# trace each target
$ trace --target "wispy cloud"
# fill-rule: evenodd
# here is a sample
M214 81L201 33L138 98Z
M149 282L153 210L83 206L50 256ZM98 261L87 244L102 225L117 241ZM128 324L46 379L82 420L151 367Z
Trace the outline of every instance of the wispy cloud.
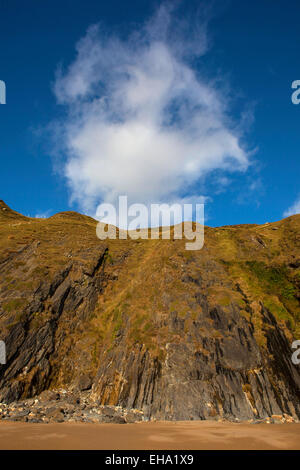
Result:
M299 197L290 208L289 208L284 212L283 216L286 217L297 214L300 214L300 197Z
M91 26L76 47L77 55L66 71L60 70L57 75L54 90L58 102L66 108L66 118L56 125L56 141L59 145L59 150L66 155L62 170L71 190L73 201L77 201L83 210L93 212L101 201L114 202L119 194L126 194L130 201L147 203L166 201L171 203L181 198L200 196L195 189L197 182L215 170L230 171L244 171L249 165L249 156L240 143L240 131L234 129L228 117L230 113L224 95L218 92L217 85L210 82L201 75L195 65L207 51L206 19L198 20L193 24L176 23L171 8L165 5L161 7L150 21L125 40L109 33L99 25Z
M37 213L33 216L36 218L46 218L50 217L51 213L51 211L49 210L46 211Z

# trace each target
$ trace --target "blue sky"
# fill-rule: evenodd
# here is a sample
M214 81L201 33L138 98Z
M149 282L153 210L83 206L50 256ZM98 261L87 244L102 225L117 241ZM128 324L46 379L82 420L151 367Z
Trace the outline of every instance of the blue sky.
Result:
M299 148L300 107L291 103L292 82L300 78L300 40L299 21L300 5L297 1L241 0L204 2L199 15L195 15L199 1L179 2L178 9L170 13L171 33L162 34L156 27L159 21L149 21L162 3L142 0L134 1L51 0L38 1L3 0L1 4L0 27L0 79L5 81L7 88L7 105L0 105L1 198L14 209L26 215L51 214L65 210L77 210L91 213L102 200L112 201L118 192L125 193L130 188L132 201L156 202L206 196L207 223L212 226L245 223L262 223L281 219L286 212L300 199L299 178L300 169ZM121 166L116 154L125 152L124 145L113 149L109 136L116 135L119 143L125 134L130 135ZM125 110L119 112L111 103L119 103L116 89L118 85L130 95L127 101L121 100ZM154 88L159 103L149 104L144 96L149 82ZM152 138L150 151L146 136L137 150L134 136L147 135L148 123ZM81 70L91 67L90 49L100 54L89 75ZM186 87L184 95L173 92L183 74ZM184 124L177 121L177 108L185 104ZM205 114L209 115L207 133L195 131L196 122L202 128L206 126ZM128 62L133 73L129 81L123 77ZM163 62L162 68L154 72L151 60ZM159 100L167 99L170 108L167 115ZM171 88L161 91L168 77L173 80ZM143 26L147 23L149 36L144 40ZM128 42L128 38L135 30L141 34ZM176 77L167 65L176 63ZM198 110L193 109L193 97L200 102ZM101 22L100 29L87 31L91 26ZM98 100L106 94L105 110ZM141 87L141 94L131 90L134 84ZM224 147L224 154L214 147L215 142ZM192 124L187 127L189 113L193 114ZM178 19L186 22L178 31ZM127 157L134 165L129 173ZM114 135L116 121L121 124ZM127 116L136 115L136 122ZM200 161L197 156L198 149L202 156ZM189 169L184 168L189 157ZM135 102L141 98L141 105Z

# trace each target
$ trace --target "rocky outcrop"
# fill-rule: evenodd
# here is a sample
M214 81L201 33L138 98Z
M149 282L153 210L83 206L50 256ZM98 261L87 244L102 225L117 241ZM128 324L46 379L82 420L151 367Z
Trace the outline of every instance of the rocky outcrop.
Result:
M21 318L12 325L8 324L8 332L5 337L5 341L7 352L7 364L1 367L0 390L0 400L7 401L15 400L23 396L33 396L40 393L50 385L53 373L53 367L48 359L57 357L57 349L68 331L59 326L67 320L60 321L62 314L66 317L76 311L77 322L83 321L92 312L96 302L98 293L101 292L101 268L106 252L104 247L91 264L74 268L72 262L57 272L53 279L45 277L34 293L33 298L23 310ZM33 324L35 319L40 315L46 318ZM18 376L21 380L13 381Z
M45 220L30 219L17 214L2 204L0 208L0 339L6 342L7 363L0 366L0 418L44 421L78 420L96 422L127 422L143 419L189 420L194 419L263 420L292 421L300 418L300 368L291 362L293 339L298 339L300 312L299 235L300 217L295 216L274 224L206 229L204 248L198 252L186 252L182 240L119 240L103 242L96 238L96 222L89 218L75 213L63 213Z
M216 418L261 419L284 413L296 418L300 416L299 392L300 386L300 373L290 360L290 345L271 314L261 305L261 310L266 326L270 328L268 335L268 350L272 355L272 361L259 347L255 339L253 325L240 316L239 311L233 307L230 318L221 308L206 309L206 316L194 321L188 335L184 335L184 323L175 314L167 320L167 326L183 338L182 342L166 343L166 354L162 361L152 358L148 351L141 345L132 350L126 350L125 340L120 342L105 358L97 373L93 389L93 396L98 398L101 403L117 403L124 407L141 409L148 418L154 417L162 420L211 419ZM213 338L202 336L203 326L211 325L210 319L220 336Z

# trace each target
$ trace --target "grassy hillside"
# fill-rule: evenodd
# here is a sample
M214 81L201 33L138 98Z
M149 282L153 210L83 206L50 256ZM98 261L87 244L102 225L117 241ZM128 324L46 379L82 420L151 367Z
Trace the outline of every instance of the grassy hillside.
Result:
M249 327L262 354L273 359L268 340L278 326L289 343L300 337L300 214L274 223L206 228L204 249L197 251L185 251L185 240L114 240L100 241L96 236L96 220L73 212L64 212L46 219L27 218L11 210L1 201L0 206L0 338L16 338L17 346L11 350L11 359L4 375L16 384L14 396L32 395L48 387L67 386L75 382L81 374L96 378L102 363L120 347L129 351L141 347L152 359L163 364L167 357L169 345L187 345L194 353L213 360L209 345L227 344L241 334L238 330ZM49 328L52 343L41 356L47 363L45 375L41 379L41 364L36 358L42 345L38 346L38 338L45 328ZM118 403L121 387L115 382L115 392L104 393L108 401ZM31 351L17 366L15 360L24 346ZM265 320L265 309L275 318L276 324ZM218 320L213 315L215 310L222 318ZM123 382L115 373L114 380ZM235 330L238 321L243 325ZM237 311L240 320L234 320Z

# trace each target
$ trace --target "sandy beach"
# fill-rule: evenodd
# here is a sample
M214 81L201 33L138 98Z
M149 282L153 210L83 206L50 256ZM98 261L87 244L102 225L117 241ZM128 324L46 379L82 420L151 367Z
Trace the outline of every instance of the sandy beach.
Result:
M206 421L190 422L154 422L122 425L114 424L84 424L78 423L40 424L5 422L0 422L0 450L6 450L102 450L142 450L245 450L300 449L300 424L275 424L219 423Z

